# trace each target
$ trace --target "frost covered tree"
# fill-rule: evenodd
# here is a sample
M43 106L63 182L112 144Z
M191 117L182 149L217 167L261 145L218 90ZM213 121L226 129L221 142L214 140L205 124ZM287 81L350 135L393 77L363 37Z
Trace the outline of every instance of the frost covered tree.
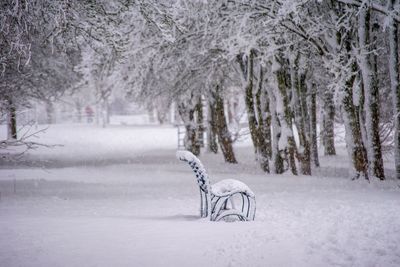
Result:
M56 80L71 88L76 79L67 81L77 69L83 77L78 86L95 92L99 110L105 126L107 119L107 104L115 92L125 92L130 98L140 102L148 108L160 102L164 110L174 103L186 129L186 148L196 154L200 154L203 132L207 132L209 151L216 153L219 149L227 162L237 162L232 143L236 137L230 124L231 119L229 99L230 88L241 88L234 97L241 97L245 105L249 134L254 148L255 160L263 171L268 172L310 175L319 165L319 152L323 149L324 155L336 155L335 125L343 125L345 129L346 146L350 161L350 174L354 179L359 177L385 179L382 144L393 138L397 177L400 177L400 115L398 31L400 5L398 0L341 0L325 1L303 0L233 0L220 2L189 0L159 1L151 0L142 1L114 0L110 1L85 1L19 2L7 1L2 4L2 23L11 27L3 27L1 39L2 56L0 62L4 69L0 88L20 88L2 99L2 110L9 110L10 125L14 122L16 102L26 102L31 96L22 84L32 82L41 90L35 93L42 99L52 99L65 89L53 90ZM42 70L22 79L17 78L27 74L33 65ZM40 54L53 47L52 56L47 62ZM47 48L37 51L39 41L45 41ZM391 105L383 107L382 102L392 98ZM64 62L63 66L53 64L51 59ZM54 75L62 68L65 75ZM393 135L389 128L393 121ZM380 127L387 126L384 134ZM10 126L10 137L14 130ZM42 79L50 76L55 79Z
M73 71L73 67L78 57L73 48L67 48L72 44L69 37L70 31L67 27L71 12L70 2L60 1L3 1L0 7L1 32L0 37L0 62L2 69L0 80L0 100L2 104L2 110L8 117L8 125L9 139L18 139L17 130L17 114L20 107L29 105L30 99L39 99L49 103L51 99L61 94L67 90L77 76Z
M95 36L87 25L92 25L92 28L98 28L93 17L88 16L89 12L103 15L107 12L100 3L95 6L99 9L86 9L94 4L88 1L3 1L0 5L0 20L2 26L0 30L0 62L2 69L0 77L0 91L1 115L8 117L8 141L4 141L2 145L24 145L32 148L32 142L26 142L26 134L18 137L17 117L19 110L23 107L29 107L32 101L40 101L46 105L49 123L53 122L52 113L52 103L68 90L74 90L80 77L75 68L81 59L80 38L90 37L92 41Z
M143 48L136 48L128 63L129 68L134 68L138 74L137 78L128 78L135 85L136 91L131 93L142 99L149 99L161 96L177 104L178 110L186 129L186 148L197 154L199 153L198 138L204 128L203 110L199 108L199 101L203 96L209 104L209 126L217 138L226 161L232 163L236 162L232 147L232 137L228 129L224 110L223 91L227 80L220 73L227 73L224 69L227 65L219 50L208 47L208 43L213 42L213 35L202 30L209 25L203 20L199 20L199 13L205 14L211 7L199 2L189 2L179 7L178 1L173 8L162 3L150 3L140 6L140 13L142 20L138 22L142 27L139 38L133 39L132 47L138 46ZM143 64L139 64L131 58L137 58Z
M394 143L395 165L396 175L397 179L400 179L400 86L399 47L399 42L400 34L398 29L400 8L400 4L398 0L387 0L388 14L388 27L389 57L389 64L390 84L392 95L393 104L394 130Z
M0 119L6 117L7 123L7 140L1 140L2 159L11 160L18 158L27 150L40 146L46 146L46 144L41 144L28 139L42 130L30 131L32 125L18 125L18 115L21 109L31 106L32 100L38 100L48 104L69 89L79 76L72 70L79 59L79 55L72 44L71 33L68 23L72 16L71 2L67 1L6 1L0 3L0 63L1 67L0 78ZM17 151L11 153L7 152L10 147L16 148L10 151Z
M360 51L359 60L360 70L362 78L362 85L364 93L365 102L365 106L366 140L368 150L367 154L370 167L370 173L380 179L384 179L384 173L381 149L381 144L379 132L379 92L376 73L375 75L372 62L373 56L372 45L371 8L369 4L365 4L360 9L358 17L358 34Z
M170 3L149 2L140 9L146 23L145 32L149 30L158 38L147 38L146 52L149 56L137 73L144 77L150 73L153 81L168 81L171 86L162 86L171 96L182 91L195 92L206 97L212 75L211 62L223 58L238 77L233 83L242 87L246 106L249 128L257 160L264 171L270 171L270 160L275 173L289 168L294 175L300 170L303 174L311 174L311 165L319 166L317 134L317 106L322 107L321 137L325 155L335 155L334 129L336 117L340 116L345 126L348 153L352 161L353 178L374 176L384 180L380 134L379 87L383 74L376 71L375 54L380 53L389 58L385 52L376 48L377 42L385 33L377 31L371 25L391 19L397 25L398 3L392 0L393 8L371 1L281 1L229 1L216 4L205 1L178 1ZM169 77L162 78L167 71ZM295 131L298 136L298 143L295 137ZM142 58L144 53L138 53Z

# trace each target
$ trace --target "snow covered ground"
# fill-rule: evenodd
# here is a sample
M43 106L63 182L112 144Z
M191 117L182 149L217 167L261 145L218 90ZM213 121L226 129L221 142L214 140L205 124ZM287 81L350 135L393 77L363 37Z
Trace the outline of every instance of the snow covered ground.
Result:
M400 189L398 181L391 180L384 182L349 181L346 175L348 164L344 151L339 149L342 155L321 159L322 166L312 177L284 175L264 175L254 163L249 143L238 144L236 148L239 164L232 166L224 163L221 155L204 154L200 157L214 182L228 178L241 179L256 193L257 207L256 220L252 222L211 222L198 218L199 198L197 185L189 167L175 159L176 129L172 127L147 126L98 128L85 125L56 125L49 128L40 142L65 144L51 149L39 149L30 153L23 164L0 167L0 266L233 266L400 266Z

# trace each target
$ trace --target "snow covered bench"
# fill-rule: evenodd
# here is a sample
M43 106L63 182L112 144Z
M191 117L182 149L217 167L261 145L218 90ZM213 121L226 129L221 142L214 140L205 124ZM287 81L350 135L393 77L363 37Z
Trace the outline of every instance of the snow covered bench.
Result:
M244 221L254 220L256 207L255 202L255 195L247 185L240 181L232 179L226 179L216 183L211 186L208 176L200 160L189 151L177 151L176 155L179 160L187 162L195 173L200 190L200 195L201 199L200 206L200 215L204 218L209 216L211 221L218 221L224 218L235 216L241 220ZM241 203L238 206L233 199L239 199Z

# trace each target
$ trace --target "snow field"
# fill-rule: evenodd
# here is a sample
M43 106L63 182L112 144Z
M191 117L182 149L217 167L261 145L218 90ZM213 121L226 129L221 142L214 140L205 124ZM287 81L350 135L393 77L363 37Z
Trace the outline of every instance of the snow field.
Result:
M251 146L238 145L236 150L240 164L232 166L224 163L221 155L203 154L200 158L209 174L212 183L231 178L243 181L255 192L257 204L256 220L252 222L211 222L199 218L199 193L195 178L189 167L175 158L176 133L173 127L114 127L103 129L82 125L77 127L57 125L48 130L40 141L51 143L64 143L63 147L36 150L29 154L25 162L30 167L16 166L2 166L0 170L0 266L369 266L400 266L400 189L397 181L378 182L350 181L344 176L348 166L344 155L321 159L322 167L313 177L282 175L263 175L253 161ZM14 194L14 179L17 183Z

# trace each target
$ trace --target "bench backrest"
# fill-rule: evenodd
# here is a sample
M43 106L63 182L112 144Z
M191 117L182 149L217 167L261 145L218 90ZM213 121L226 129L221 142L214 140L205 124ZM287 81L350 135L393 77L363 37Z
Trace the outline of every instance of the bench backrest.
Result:
M197 181L198 184L201 190L207 194L209 193L210 189L210 183L208 175L204 167L199 159L189 151L177 151L176 156L179 160L187 162L192 169L195 174Z

